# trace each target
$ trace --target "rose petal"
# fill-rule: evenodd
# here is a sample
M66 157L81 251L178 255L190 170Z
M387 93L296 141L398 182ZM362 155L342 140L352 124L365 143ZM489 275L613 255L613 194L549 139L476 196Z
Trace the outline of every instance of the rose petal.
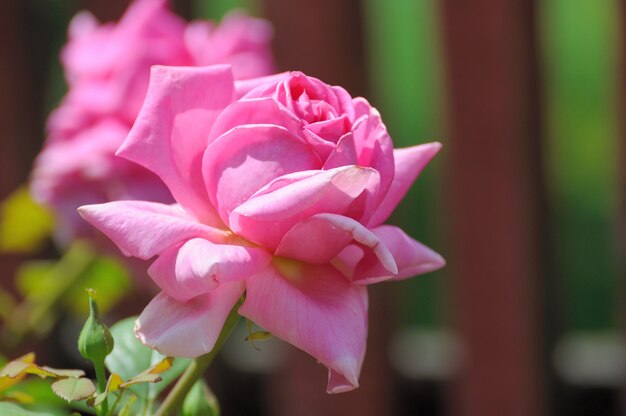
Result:
M212 350L218 337L231 310L244 292L245 286L244 282L225 283L218 287L187 302L178 302L161 292L147 306L137 320L135 326L135 333L141 342L167 356L194 358L207 353Z
M253 194L273 179L289 173L320 168L321 164L305 143L282 127L270 125L249 125L234 128L218 138L206 150L203 163L203 174L210 199L218 211L222 219L226 222L231 211L244 202Z
M324 169L326 170L342 166L353 165L358 165L358 159L354 139L352 133L348 133L339 139L336 146L333 151L328 157L324 165Z
M152 68L150 84L143 107L127 139L119 150L118 154L147 168L159 175L169 188L177 201L190 210L202 221L211 225L219 225L220 221L216 216L207 197L201 174L202 156L207 144L207 138L213 122L219 113L233 101L234 85L229 65L215 65L217 66L192 68L156 66Z
M222 283L241 280L257 272L266 266L271 259L270 255L263 249L224 244L214 244L204 239L195 238L186 242L180 247L173 247L161 253L148 270L148 274L161 289L176 301L184 302L213 289Z
M278 84L289 77L289 73L286 72L276 74L267 76L235 81L235 93L237 99L242 98L246 99L261 98L266 98L271 96L276 89Z
M334 214L319 214L299 223L286 233L276 250L276 255L304 261L313 264L324 264L329 262L335 257L349 244L354 243L361 247L375 259L374 263L369 265L368 269L359 272L358 278L360 284L367 284L382 280L387 279L397 274L398 270L392 254L386 246L382 244L378 237L358 222L353 219Z
M225 109L216 119L209 136L209 143L211 143L220 136L233 128L244 125L257 124L271 124L283 127L292 132L299 132L303 124L290 112L283 106L271 98L262 98L260 99L244 99L235 102Z
M227 232L200 223L177 206L143 201L115 201L103 204L82 206L78 210L81 216L111 239L125 255L148 259L160 253L166 249L182 241L195 237L201 237L216 242L224 241L227 237Z
M441 148L441 144L436 142L416 146L394 150L395 175L390 187L377 210L369 221L368 226L376 226L385 222L405 195L413 182L428 163L438 152Z
M391 280L400 280L408 278L433 271L441 268L445 265L445 261L439 254L408 236L398 227L386 225L371 229L391 252L398 267L398 274Z
M372 195L375 202L371 210L367 212L363 220L364 224L368 222L369 217L380 203L390 186L394 177L394 161L393 144L388 134L385 126L381 120L380 115L375 108L370 107L370 114L360 118L353 124L353 132L356 150L360 166L367 166L376 169L380 175L380 182L379 187L376 191L376 195Z
M293 265L269 267L262 272L248 279L246 300L240 309L240 314L250 319L276 336L305 351L325 365L330 370L328 389L329 393L348 391L358 387L358 378L364 357L367 332L367 293L364 287L351 285L337 270L329 266L314 266L303 263ZM283 267L283 274L278 270Z
M268 248L275 248L287 231L299 222L316 214L325 213L347 214L352 211L354 201L361 195L376 172L371 169L354 166L348 166L321 172L295 182L290 183L271 192L261 191L233 210L229 218L230 227L234 232ZM272 187L271 182L267 187Z
M339 115L339 117L313 123L306 126L307 130L311 131L324 140L335 143L343 136L350 131L351 124L348 118L345 114Z

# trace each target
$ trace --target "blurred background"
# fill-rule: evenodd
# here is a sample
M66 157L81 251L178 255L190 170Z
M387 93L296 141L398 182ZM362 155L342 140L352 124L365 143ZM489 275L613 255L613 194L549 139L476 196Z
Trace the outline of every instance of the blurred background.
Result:
M626 415L626 347L624 343L624 265L626 218L623 189L625 184L624 65L624 3L614 0L176 0L174 7L183 17L218 19L235 6L270 20L275 27L274 48L279 70L299 70L368 98L380 111L397 147L438 140L445 148L424 172L392 219L411 235L442 254L449 262L444 270L399 283L371 287L370 336L359 391L330 397L324 393L326 370L308 356L274 340L259 344L259 353L235 336L208 376L226 415L439 415L462 416L543 415ZM4 198L27 181L32 162L43 142L45 119L66 90L58 57L72 15L87 8L102 21L117 20L128 5L128 0L4 0L0 7L0 198ZM67 308L57 312L63 318L50 323L45 344L33 339L21 349L36 349L47 364L81 366L61 340L80 327L81 316ZM11 301L20 291L13 279L25 260L58 256L50 242L36 254L0 254L0 301L6 317L17 310ZM123 271L110 264L106 279L115 279L117 308L108 311L108 322L140 311L149 298L136 295Z

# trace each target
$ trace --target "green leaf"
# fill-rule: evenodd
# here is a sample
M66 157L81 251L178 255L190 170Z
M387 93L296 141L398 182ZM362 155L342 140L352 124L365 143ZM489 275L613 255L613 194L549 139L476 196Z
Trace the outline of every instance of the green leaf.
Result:
M0 402L0 415L13 416L50 416L50 413L45 413L30 411L23 408L15 404L7 402Z
M50 387L50 381L37 378L29 378L22 381L18 384L8 389L4 393L8 396L19 392L27 395L33 398L35 403L39 406L46 406L52 408L57 408L62 409L66 407L65 402L53 393Z
M215 396L211 391L203 380L199 380L194 385L184 401L181 413L181 416L220 416L220 410L219 405Z
M11 194L4 200L0 206L0 252L32 253L40 248L45 240L52 232L54 223L53 216L48 210L32 200L28 188L25 186L19 188Z
M112 334L115 340L115 345L111 354L106 358L105 363L110 372L119 374L125 380L130 380L134 377L163 365L164 360L173 360L143 345L134 335L134 323L137 317L131 317L118 322L110 328ZM171 364L171 368L159 375L163 380L156 384L142 384L130 386L130 390L137 395L139 399L143 401L152 400L184 371L189 364L189 359L176 358Z
M62 398L68 401L78 401L86 399L90 397L96 393L96 388L91 380L84 378L68 378L55 381L51 386L53 392Z

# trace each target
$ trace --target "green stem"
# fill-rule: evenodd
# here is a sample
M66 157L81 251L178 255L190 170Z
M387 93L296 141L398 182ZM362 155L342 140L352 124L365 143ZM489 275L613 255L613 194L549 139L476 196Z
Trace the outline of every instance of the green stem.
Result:
M113 415L116 408L120 402L125 390L121 389L123 390L120 390L118 395L110 410L110 414Z
M155 416L174 416L182 406L185 398L195 383L202 375L209 366L226 341L239 320L240 317L237 311L240 305L239 301L230 313L212 351L193 360L163 402L155 414Z
M97 387L97 393L100 394L104 393L106 389L107 380L106 376L103 362L98 363L94 362L94 366L96 375ZM107 416L108 412L108 397L99 405L98 414L99 415Z

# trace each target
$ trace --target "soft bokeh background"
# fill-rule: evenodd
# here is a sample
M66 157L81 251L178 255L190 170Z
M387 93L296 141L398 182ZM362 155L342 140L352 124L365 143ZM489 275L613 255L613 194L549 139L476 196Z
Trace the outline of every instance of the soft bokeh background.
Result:
M186 18L218 18L235 6L269 19L275 26L275 52L280 70L296 69L345 87L354 95L364 95L379 108L397 147L438 140L445 148L421 177L392 219L413 236L443 254L450 266L442 271L400 283L372 286L371 332L360 391L335 397L323 394L325 370L311 358L277 342L260 343L260 354L235 336L209 377L223 403L224 415L521 415L626 415L622 400L626 375L626 350L623 339L624 184L624 69L622 52L626 43L621 2L614 0L359 0L179 0L174 6ZM124 0L3 0L0 8L0 197L4 197L26 181L33 159L42 144L44 119L64 94L64 82L57 58L70 17L79 10L89 8L102 20L118 19L128 3ZM44 344L33 342L49 362L79 365L59 340L71 333L73 326L59 321ZM0 286L11 293L17 266L29 256L1 254ZM140 310L146 299L131 295L107 317L111 321ZM51 244L34 257L55 257Z

